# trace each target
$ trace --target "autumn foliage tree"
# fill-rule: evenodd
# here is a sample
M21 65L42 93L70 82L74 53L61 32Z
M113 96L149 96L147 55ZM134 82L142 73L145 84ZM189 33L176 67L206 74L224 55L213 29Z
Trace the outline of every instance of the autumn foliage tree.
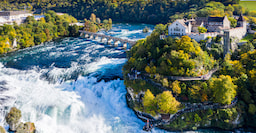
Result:
M167 113L172 114L173 114L177 112L180 106L180 102L177 101L173 96L171 91L164 91L164 92L156 96L156 103L158 108L158 112L160 113L169 114Z
M145 92L145 94L142 100L144 101L142 103L146 112L150 112L155 110L155 97L149 89Z
M206 33L207 31L208 30L204 27L198 27L198 32L201 33Z
M220 75L219 78L213 78L209 81L209 85L212 90L213 94L213 101L217 103L226 104L231 104L231 101L235 98L236 94L236 90L237 86L233 83L231 78L229 75L225 76L225 75Z
M180 82L176 80L176 82L175 80L172 84L172 91L177 95L179 95L181 93L181 89L179 84Z
M8 52L10 48L9 44L9 40L10 39L6 38L0 36L0 54L2 54Z

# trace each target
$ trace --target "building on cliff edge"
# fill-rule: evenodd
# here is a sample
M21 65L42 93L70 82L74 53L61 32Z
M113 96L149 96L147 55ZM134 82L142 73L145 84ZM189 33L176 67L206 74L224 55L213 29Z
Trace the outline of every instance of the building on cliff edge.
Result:
M208 37L215 37L218 35L223 35L224 30L229 30L229 34L231 38L236 38L240 40L246 35L247 31L247 24L243 16L241 14L237 20L237 27L233 28L230 27L230 22L227 17L228 16L222 17L200 17L193 19L187 19L189 20L183 19L178 19L174 22L168 26L168 35L171 36L180 36L187 35L191 38L194 39L199 42L200 40L204 40ZM206 33L199 33L198 31L198 27L204 27L208 30L207 31Z
M12 24L13 22L17 22L15 23L19 24L23 23L25 19L29 16L33 16L33 14L28 12L29 11L25 11L25 10L23 11L0 11L0 25L7 24Z

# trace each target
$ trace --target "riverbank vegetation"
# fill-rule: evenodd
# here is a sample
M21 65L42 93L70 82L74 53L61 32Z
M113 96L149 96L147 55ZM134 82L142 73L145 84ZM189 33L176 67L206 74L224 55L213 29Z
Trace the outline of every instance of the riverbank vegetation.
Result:
M22 3L27 3L28 7L32 7L32 9L43 12L49 10L54 10L57 12L64 12L69 14L81 20L85 18L89 18L92 12L100 18L105 19L111 18L115 21L127 22L148 23L154 24L161 23L166 23L174 20L178 17L188 16L193 14L197 15L197 11L205 7L208 7L207 4L210 0L195 0L183 1L161 0L155 0L151 1L139 0L141 1L135 0L46 0L42 1L26 0L8 0L3 2L3 5L8 5L6 4L12 5L19 6L23 7ZM240 0L214 0L218 2L222 2L225 5L234 4L238 4ZM9 9L9 8L1 5L0 9ZM218 10L216 9L211 12L215 12ZM12 9L12 6L8 6Z
M232 123L235 121L238 122L239 120L239 114L236 108L230 108L232 109L227 108L229 109L223 109L211 110L213 109L204 110L193 112L186 113L180 116L175 120L171 123L164 128L166 128L170 130L175 131L182 129L196 130L201 127L207 128L206 127L214 128L218 128L228 130L241 127L243 125L241 124Z
M240 6L241 4L244 8L248 8L250 10L256 10L255 8L256 6L256 1L254 1L250 0L252 1L246 0L238 2L240 3Z
M111 29L112 27L112 20L111 18L103 20L102 22L101 19L96 17L97 16L93 13L92 13L89 20L85 19L84 18L85 24L84 30L86 31L93 32L98 32L99 30L103 30L107 31Z
M24 24L18 25L17 24L11 25L6 25L0 26L0 54L8 52L14 49L26 48L31 46L38 45L44 42L53 40L62 37L75 36L79 36L79 31L78 33L79 27L76 25L68 25L71 23L78 22L75 18L71 16L66 14L62 15L58 15L53 11L48 11L45 15L45 17L40 19L39 21L35 20L33 16L31 16L27 17ZM15 39L17 43L16 47L14 43Z
M168 37L162 40L159 37L163 32L167 34L167 26L162 24L156 26L152 34L143 40L139 40L135 46L128 52L129 60L123 67L126 86L133 88L137 99L134 103L135 110L144 112L156 116L162 113L173 114L175 112L159 112L160 107L157 103L157 97L163 93L170 92L173 97L177 102L184 103L203 103L201 104L212 102L221 105L229 105L235 102L235 97L239 98L234 107L225 109L202 110L195 112L186 113L181 115L169 125L165 125L161 128L172 130L196 129L202 127L216 127L224 129L231 129L246 126L254 127L256 111L255 101L256 91L255 79L256 71L254 67L255 63L254 59L256 51L253 41L255 41L256 36L252 38L246 43L241 46L230 55L228 53L223 59L223 50L220 37L209 38L198 43L187 36L183 36L180 38L174 38ZM173 80L171 77L179 76L184 77L198 77L208 73L212 68L218 68L219 70L213 74L209 80L185 81ZM141 80L146 86L137 85L137 80ZM208 44L212 44L210 48L204 47ZM184 108L184 105L180 105L178 110ZM150 85L156 88L149 88ZM133 77L137 75L137 79ZM154 82L146 82L150 80ZM159 85L166 89L159 87Z
M167 76L171 75L174 76L200 76L207 73L209 70L213 69L217 62L211 57L210 57L208 53L203 51L200 46L195 40L191 40L191 38L187 36L184 36L180 39L168 37L168 38L161 41L159 37L160 33L164 31L165 27L161 27L161 25L157 25L159 26L155 28L160 30L159 31L155 30L146 40L142 40L138 41L136 45L132 48L130 52L129 51L130 58L127 65L125 66L125 70L130 70L135 67L139 71L145 71L150 74L159 74Z

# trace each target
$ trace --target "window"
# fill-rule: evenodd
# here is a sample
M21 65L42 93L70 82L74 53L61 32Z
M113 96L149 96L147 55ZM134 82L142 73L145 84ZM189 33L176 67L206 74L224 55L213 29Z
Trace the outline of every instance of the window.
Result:
M178 24L175 25L178 26Z

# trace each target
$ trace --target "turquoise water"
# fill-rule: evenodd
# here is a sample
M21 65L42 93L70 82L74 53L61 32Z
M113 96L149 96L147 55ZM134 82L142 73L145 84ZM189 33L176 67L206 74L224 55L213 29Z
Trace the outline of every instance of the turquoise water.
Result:
M6 81L8 85L4 85L10 89L2 94L9 95L17 98L14 106L22 110L22 121L29 121L34 122L39 133L88 133L86 132L99 133L132 133L143 132L142 128L144 124L141 120L137 118L133 111L127 107L125 96L126 90L122 78L122 67L127 60L125 51L120 50L103 45L101 45L95 41L90 41L80 38L65 38L53 42L49 42L42 45L14 52L0 58L0 81ZM112 30L105 34L126 39L136 40L144 38L152 32L154 26L142 24L114 24ZM141 33L146 26L151 29L149 33ZM219 132L215 130L202 130L196 132ZM152 132L166 132L166 131L154 128Z

